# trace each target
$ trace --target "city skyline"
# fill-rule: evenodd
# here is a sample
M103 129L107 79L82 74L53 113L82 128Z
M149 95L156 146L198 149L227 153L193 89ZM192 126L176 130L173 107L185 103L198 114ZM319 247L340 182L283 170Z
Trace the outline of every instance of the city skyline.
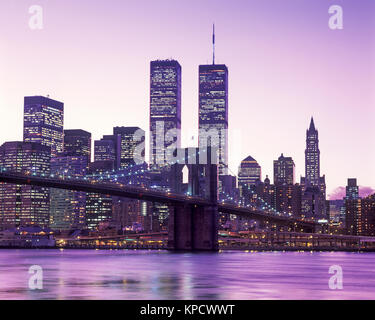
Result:
M328 79L319 86L313 70L303 64L314 57L301 48L294 66L288 56L296 42L301 40L296 31L288 28L294 25L280 18L276 22L290 32L288 44L281 51L286 59L278 63L266 47L272 44L267 40L263 45L258 37L252 44L253 53L248 50L249 41L245 41L246 47L243 53L228 54L228 48L239 44L231 29L230 38L225 30L227 23L220 19L208 19L201 35L192 27L184 42L196 45L196 40L202 44L199 54L189 54L185 57L172 46L168 45L163 49L151 42L155 48L149 60L139 57L136 64L140 72L126 72L135 84L130 84L126 78L122 83L111 81L102 87L103 96L96 91L94 83L81 81L85 75L73 73L81 80L74 82L77 88L87 85L85 90L73 89L73 85L67 85L68 74L64 74L57 61L45 60L45 65L41 64L43 55L37 47L17 68L13 63L3 68L4 72L0 78L0 110L7 112L1 123L1 142L20 140L21 136L19 117L22 113L22 96L49 93L52 98L64 102L66 110L65 129L83 129L92 133L94 141L116 126L136 126L147 129L148 90L147 69L149 61L155 58L166 58L167 51L182 64L182 146L197 145L197 140L191 141L188 125L192 124L193 132L198 130L198 65L210 61L212 20L216 22L216 62L228 64L229 71L229 166L234 173L241 161L250 153L262 167L262 172L271 176L273 161L282 153L292 157L296 165L296 181L303 172L304 132L312 115L320 132L321 171L326 174L328 195L340 186L344 186L347 178L356 177L359 184L374 187L374 170L371 165L372 154L371 143L374 98L370 89L370 81L373 76L370 55L373 49L371 39L370 19L359 21L358 16L369 18L371 2L364 2L363 7L349 8L345 21L351 21L351 17L357 18L343 30L343 34L338 34L327 28L328 15L326 5L319 4L311 8L313 15L317 20L309 20L303 13L311 7L305 2L299 6L292 1L281 9L288 10L292 3L301 10L292 11L318 28L313 30L296 22L295 26L302 27L304 35L317 33L327 47L324 55L328 53L327 61L319 56L313 62ZM27 24L14 29L15 47L23 47L17 42L24 40L26 46L32 38L40 45L49 38L48 28L57 28L56 20L47 19L59 6L55 3L51 6L45 3L46 25L40 34L27 30ZM304 86L290 86L280 82L286 67L290 67L294 76L289 75L290 84L296 85L299 78L303 76L297 69L302 67L304 72L310 71L313 79L300 78L307 82ZM43 78L33 74L34 69L43 67L41 75L53 66L57 67L56 79L47 84ZM77 71L89 71L86 76L93 73L101 74L103 67L95 65L94 56L81 66L77 66ZM259 13L265 13L266 5L253 4L258 17L254 24L266 31L266 37L274 35L272 28L265 29L266 23L259 20ZM360 31L361 43L355 42L355 48L346 53L340 52L341 59L333 63L335 49L351 45ZM249 68L256 66L245 58L244 53L259 61L258 76L254 78ZM180 44L180 40L162 26L163 30L172 37L169 42L159 39L160 44ZM235 136L245 133L251 135L243 137L240 151L236 152ZM127 56L126 47L120 47L119 56L115 55L115 64L120 65L120 55ZM27 63L30 76L24 72L10 72L10 68L21 70L23 63ZM12 45L2 51L6 60L14 54ZM109 100L105 112L97 106L106 95ZM7 9L11 13L22 9L22 1ZM92 8L85 23L92 28L92 18L96 11ZM247 28L245 32L239 32L237 37L253 36L253 30ZM253 95L241 95L240 91L251 83L250 90ZM65 37L63 43L69 44L67 36L73 34L67 30L59 30ZM74 5L69 1L64 4L65 8L77 8L88 4ZM93 43L89 40L76 48L89 49ZM106 59L104 64L109 68L102 74L115 71ZM84 123L80 122L87 111L91 117ZM244 111L249 112L249 119L239 119ZM315 88L319 95L313 99L313 93L307 87ZM362 61L357 65L352 63L353 55ZM266 55L272 65L267 65L267 59L260 59L261 53ZM23 81L16 88L14 80L21 77ZM345 81L344 74L351 74L351 81ZM244 81L243 74L251 77L251 82ZM269 93L276 95L272 100L265 96ZM76 57L75 65L82 62L82 58ZM219 10L212 16L221 16L223 12ZM274 72L274 79L269 78L271 68ZM114 28L114 24L109 23L105 29ZM345 90L350 83L352 93ZM241 60L241 66L235 63L234 59ZM112 1L115 6L123 7L116 1ZM22 52L16 52L16 57L21 58ZM248 132L249 122L254 129ZM34 81L27 81L32 73ZM298 96L298 89L302 89L302 96ZM248 8L243 2L239 2L240 6ZM100 51L100 57L105 57L104 51ZM120 120L119 113L124 115L124 120ZM345 64L350 57L351 66ZM295 110L300 103L302 110ZM233 14L239 14L237 10L232 9ZM292 129L285 123L294 124ZM123 60L124 67L130 65ZM237 32L240 27L234 23ZM187 30L178 24L180 30ZM115 108L115 101L121 101ZM350 158L343 156L350 152ZM289 113L294 111L292 120ZM353 102L361 102L361 107ZM136 107L139 112L131 112ZM57 53L55 48L51 48L52 52ZM127 84L131 90L125 90ZM269 117L270 112L276 116ZM83 29L89 34L89 29ZM143 28L141 34L145 36Z

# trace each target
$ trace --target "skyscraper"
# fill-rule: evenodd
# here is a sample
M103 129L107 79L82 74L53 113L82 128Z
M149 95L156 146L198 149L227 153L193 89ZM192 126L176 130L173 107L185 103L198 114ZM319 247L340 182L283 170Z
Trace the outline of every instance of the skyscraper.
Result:
M318 132L315 127L313 117L311 120L309 128L306 132L306 139L305 162L305 182L306 186L320 186L320 156L319 143Z
M114 135L119 137L120 143L118 153L119 151L119 160L118 169L123 169L129 166L143 163L145 160L145 155L144 148L141 147L145 140L145 131L137 127L115 127L113 130Z
M281 156L277 159L279 160L274 160L274 184L277 185L291 184L292 185L294 184L294 180L295 166L293 159L290 157L285 157L282 153Z
M168 159L167 148L174 144L175 148L180 148L181 144L181 66L176 60L158 60L156 61L151 61L150 69L150 164L153 169L162 168L168 166L167 159Z
M243 196L245 195L247 190L249 190L251 186L255 186L257 181L261 181L261 167L257 162L255 159L250 156L249 156L243 160L240 165L238 172L238 183L240 191L240 195Z
M311 118L309 129L306 132L305 168L305 177L301 177L302 197L302 216L316 219L327 218L326 191L325 176L320 177L320 156L318 131L315 127L313 118Z
M43 145L51 147L51 155L55 156L59 153L63 152L63 136L64 104L46 97L40 96L24 97L24 142L32 142L39 143Z
M70 156L82 156L86 157L87 161L87 166L91 160L91 133L80 129L75 130L64 130L64 151L65 155Z
M199 68L199 147L211 146L217 148L218 152L219 168L219 175L228 175L228 95L228 70L226 65L211 64L213 65L200 65Z
M0 228L5 229L17 226L36 225L43 227L47 227L49 223L49 204L50 198L49 189L35 186L0 183ZM50 170L51 148L37 143L13 142L5 142L0 148L0 167L10 171L26 174L49 174Z

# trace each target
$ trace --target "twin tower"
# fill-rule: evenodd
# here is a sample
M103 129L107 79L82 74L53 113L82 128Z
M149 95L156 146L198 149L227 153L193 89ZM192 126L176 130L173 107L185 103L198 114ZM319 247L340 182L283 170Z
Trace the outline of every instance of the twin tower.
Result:
M159 60L151 62L150 80L150 164L155 168L160 168L168 166L168 150L173 144L173 149L181 147L181 65L175 60ZM207 144L207 139L202 136L216 137L214 141L209 142L210 145L218 149L219 163L219 175L227 175L228 155L228 70L226 65L212 63L211 65L199 65L199 72L199 147L203 143Z

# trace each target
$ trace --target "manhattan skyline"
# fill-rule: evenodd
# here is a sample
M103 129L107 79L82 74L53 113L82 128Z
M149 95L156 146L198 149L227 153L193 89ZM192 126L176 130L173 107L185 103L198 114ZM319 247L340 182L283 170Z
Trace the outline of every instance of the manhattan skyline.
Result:
M374 188L375 170L372 165L375 154L372 146L375 97L371 91L375 73L374 54L373 3L364 0L362 6L353 7L348 1L340 1L344 8L345 30L335 31L328 29L328 4L320 0L310 6L307 1L285 1L281 8L277 1L253 2L237 1L238 6L231 5L226 14L226 3L218 1L211 12L202 14L194 0L186 12L185 3L174 7L168 0L158 7L148 0L144 11L118 1L109 1L113 6L95 1L95 7L85 0L75 5L73 1L39 1L44 10L45 22L43 31L28 30L28 1L0 4L0 9L8 14L0 23L5 41L1 43L0 107L1 113L0 132L1 142L22 140L22 104L24 95L49 95L65 104L65 129L83 129L91 132L95 141L115 126L138 126L144 130L148 129L149 87L149 62L154 59L175 58L182 65L182 146L197 146L198 112L198 65L212 62L211 38L212 22L216 23L216 63L225 63L229 70L229 168L236 173L241 160L251 154L262 167L262 174L272 176L272 163L282 153L293 158L296 165L296 181L304 172L304 132L312 115L319 131L321 156L321 172L326 173L327 195L346 183L348 177L357 177L359 184ZM153 23L158 13L164 15L173 12L189 16L200 15L203 22L197 26L183 23L174 18L158 25L157 36L153 36ZM206 1L203 6L211 6L215 2ZM80 10L85 10L85 15L80 18ZM277 45L277 55L271 50ZM242 22L235 22L240 15ZM136 30L129 27L138 24Z

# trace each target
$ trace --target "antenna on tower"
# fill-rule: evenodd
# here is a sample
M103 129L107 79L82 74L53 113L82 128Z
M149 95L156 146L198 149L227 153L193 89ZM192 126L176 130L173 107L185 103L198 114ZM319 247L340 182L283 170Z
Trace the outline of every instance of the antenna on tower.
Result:
M215 24L213 24L213 36L212 40L213 46L213 65L215 65Z

